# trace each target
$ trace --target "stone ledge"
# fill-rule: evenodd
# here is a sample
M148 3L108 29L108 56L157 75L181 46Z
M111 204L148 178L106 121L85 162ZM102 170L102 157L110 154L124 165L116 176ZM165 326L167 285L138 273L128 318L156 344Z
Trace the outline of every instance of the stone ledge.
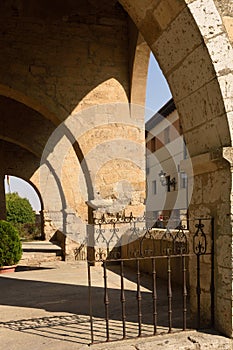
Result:
M46 241L41 241L37 242L35 241L33 242L23 242L22 244L22 248L24 252L59 252L62 250L61 247L58 246L50 242Z
M214 332L206 332L188 331L174 334L160 335L154 337L148 338L144 338L138 339L113 342L112 343L96 344L89 346L83 346L80 350L90 349L97 350L108 350L112 349L131 350L154 350L159 349L172 350L176 349L177 350L233 350L233 341Z
M221 167L223 167L227 164L225 160L226 159L225 153L223 153L226 148L222 148L224 149L215 149L203 154L197 155L191 158L192 166L191 168L190 165L190 159L186 159L181 161L180 167L181 171L187 172L186 173L190 176L194 175L199 175L205 173L213 172L217 170ZM193 174L190 173L193 171Z

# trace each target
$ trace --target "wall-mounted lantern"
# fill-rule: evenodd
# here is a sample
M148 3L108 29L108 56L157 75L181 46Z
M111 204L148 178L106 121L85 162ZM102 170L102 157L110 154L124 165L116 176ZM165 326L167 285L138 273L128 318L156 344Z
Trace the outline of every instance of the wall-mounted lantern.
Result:
M172 187L174 191L176 187L176 180L174 176L171 180L170 177L170 175L166 175L166 174L162 169L159 174L160 181L162 186L167 186L167 191L170 192L170 188Z

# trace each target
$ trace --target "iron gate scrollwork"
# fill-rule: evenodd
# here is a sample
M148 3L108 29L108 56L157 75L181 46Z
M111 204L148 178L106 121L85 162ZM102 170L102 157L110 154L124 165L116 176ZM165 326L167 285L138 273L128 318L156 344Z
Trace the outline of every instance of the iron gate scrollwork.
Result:
M144 265L148 266L151 278L149 290L151 294L151 323L153 327L150 335L158 335L159 321L161 317L161 296L164 297L164 292L161 294L159 284L161 280L160 264L161 260L167 271L162 275L166 282L167 308L167 332L174 331L174 308L175 298L173 294L175 286L173 282L174 263L179 262L181 280L179 290L182 306L175 310L176 316L178 311L182 320L182 329L186 331L189 311L190 283L194 284L193 273L190 277L189 264L196 256L196 327L200 329L202 313L201 295L202 291L201 280L201 271L202 265L201 256L210 255L211 259L211 284L210 288L211 308L211 316L212 326L214 322L214 261L213 257L214 247L214 226L212 218L201 218L190 220L189 225L190 230L186 230L187 226L180 222L176 229L153 229L145 226L145 218L134 218L132 214L128 216L118 215L113 218L107 218L104 214L100 219L96 219L95 244L102 243L106 246L97 247L94 262L101 262L103 271L103 304L105 324L105 341L111 341L110 321L111 317L111 306L117 301L111 297L108 277L112 264L117 264L119 277L119 303L121 310L121 339L130 337L127 326L129 316L127 307L129 300L125 284L129 266L131 267L131 271L135 285L135 312L137 316L137 336L143 336L144 318L143 300L144 296L142 281L144 274ZM91 343L98 342L95 338L95 318L93 314L93 302L91 272L93 261L88 261L89 303L90 307ZM127 224L126 235L122 237L121 224ZM126 255L122 256L122 243L128 248L124 250ZM206 227L210 228L208 233Z
M94 218L94 226L95 228L94 233L95 257L96 261L106 259L118 259L121 257L120 248L122 244L122 240L126 231L127 233L127 243L133 242L140 238L141 235L144 230L143 224L145 220L145 216L139 217L134 217L132 213L126 217L124 210L122 214L118 213L114 216L104 214L99 218ZM140 248L138 251L133 253L133 257L140 256Z

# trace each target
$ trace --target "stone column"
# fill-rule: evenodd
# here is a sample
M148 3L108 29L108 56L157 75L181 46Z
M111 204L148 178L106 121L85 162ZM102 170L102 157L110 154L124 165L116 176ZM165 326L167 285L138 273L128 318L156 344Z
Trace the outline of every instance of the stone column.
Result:
M0 175L0 220L6 220L6 205L5 190L4 181L5 175L1 174Z
M233 228L232 224L233 212L233 147L224 147L222 152L223 156L228 162L228 171L225 178L223 180L228 183L228 191L224 194L224 188L222 188L222 193L225 198L226 203L223 209L221 217L219 217L219 233L217 238L216 247L219 253L216 257L216 262L217 268L216 272L218 279L216 298L216 324L220 331L221 331L231 338L233 334L233 287L232 283L233 265L232 266L233 258Z
M225 148L221 149L215 149L208 153L198 155L192 158L194 181L193 193L189 208L190 220L190 231L192 236L196 230L194 218L214 218L214 238L213 242L214 246L214 303L213 307L215 328L227 336L232 337L233 324L232 309L233 291L232 285L233 231L232 227L233 199L232 189L233 187L233 148ZM201 257L200 265L201 281L201 327L209 327L211 322L211 286L212 282L211 267L211 255L206 255ZM189 259L190 291L190 297L191 311L195 322L197 309L196 286L197 286L196 275L197 266L195 257ZM205 226L204 230L207 240L207 252L211 253L212 246L210 220L203 221Z

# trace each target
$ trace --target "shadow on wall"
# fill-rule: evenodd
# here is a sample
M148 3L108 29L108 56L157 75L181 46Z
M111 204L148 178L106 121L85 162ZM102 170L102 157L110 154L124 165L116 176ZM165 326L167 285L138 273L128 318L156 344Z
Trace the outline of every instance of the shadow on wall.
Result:
M62 248L62 260L65 261L66 244L66 235L64 235L61 231L57 230L52 237L51 236L50 242L57 245Z

